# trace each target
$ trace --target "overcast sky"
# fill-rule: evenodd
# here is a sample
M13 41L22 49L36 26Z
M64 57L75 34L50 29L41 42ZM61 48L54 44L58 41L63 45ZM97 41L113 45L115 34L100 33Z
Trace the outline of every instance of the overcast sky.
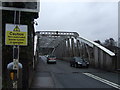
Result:
M38 22L38 25L34 28L36 28L36 31L46 31L50 30L57 31L68 31L73 32L71 31L78 32L80 36L84 37L93 41L96 40L105 41L103 40L110 38L114 38L116 41L118 38L118 3L116 2L41 2L40 5L40 12L39 17L36 21Z

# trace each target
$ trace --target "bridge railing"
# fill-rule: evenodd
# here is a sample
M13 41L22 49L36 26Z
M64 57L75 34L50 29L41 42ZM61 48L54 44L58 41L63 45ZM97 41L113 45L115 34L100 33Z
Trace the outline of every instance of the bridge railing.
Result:
M61 41L59 45L56 49L56 52L54 49L54 52L59 58L69 62L71 58L71 57L78 56L82 57L88 60L89 60L90 64L90 66L97 68L100 68L106 70L112 71L116 69L117 61L115 57L116 56L114 52L111 51L99 44L95 42L89 40L82 37L78 37L74 39L72 38L74 37L70 38L68 39L70 40L65 39ZM69 43L67 46L66 43L64 42L69 41ZM79 41L79 45L77 45L77 43L75 42Z
M88 45L88 46L93 48L93 59L89 60L92 65L97 68L105 69L111 71L116 69L117 61L115 58L115 53L114 53L111 51L107 49L101 45L92 41L89 40L82 37L78 37L77 39L82 42L83 42Z

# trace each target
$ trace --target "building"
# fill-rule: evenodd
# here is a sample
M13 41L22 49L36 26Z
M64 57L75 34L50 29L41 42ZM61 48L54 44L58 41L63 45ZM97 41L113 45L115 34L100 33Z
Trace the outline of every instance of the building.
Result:
M34 37L35 33L34 26L34 19L37 19L39 16L38 17L40 2L36 0L33 0L36 2L27 2L30 0L26 0L26 2L7 2L2 2L2 87L5 88L10 88L10 82L8 82L8 75L7 65L11 62L13 62L13 45L6 45L5 35L6 31L6 26L7 24L16 25L23 26L21 25L26 25L27 27L27 45L25 46L20 46L19 49L19 62L23 65L22 74L22 82L21 80L22 86L19 88L29 88L33 77L34 71L33 67L34 53ZM13 0L16 1L18 0Z

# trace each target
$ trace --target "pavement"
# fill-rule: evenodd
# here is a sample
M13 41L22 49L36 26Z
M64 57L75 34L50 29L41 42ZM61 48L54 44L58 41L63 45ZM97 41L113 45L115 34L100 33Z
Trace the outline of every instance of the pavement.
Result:
M54 87L54 83L51 76L39 76L35 77L35 78L31 87L32 88L53 88ZM46 73L42 73L40 74L44 74Z
M39 62L38 63L34 76L32 83L30 88L54 88L55 86L54 79L53 81L52 75L49 71L45 71L48 69L44 69L46 68L42 65L46 65L42 62L37 61ZM41 63L42 63L42 64L41 65Z

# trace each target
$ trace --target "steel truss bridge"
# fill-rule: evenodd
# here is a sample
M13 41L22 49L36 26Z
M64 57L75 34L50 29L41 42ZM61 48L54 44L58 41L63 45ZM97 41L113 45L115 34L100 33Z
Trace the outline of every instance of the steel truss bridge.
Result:
M38 50L39 54L44 55L52 54L56 56L57 58L62 59L68 61L69 61L71 57L78 56L86 59L91 63L89 64L93 67L99 68L103 68L112 71L110 70L114 70L116 67L116 63L117 61L115 59L115 53L107 49L99 44L89 40L81 36L76 32L69 32L53 31L37 31L36 34L36 50Z

